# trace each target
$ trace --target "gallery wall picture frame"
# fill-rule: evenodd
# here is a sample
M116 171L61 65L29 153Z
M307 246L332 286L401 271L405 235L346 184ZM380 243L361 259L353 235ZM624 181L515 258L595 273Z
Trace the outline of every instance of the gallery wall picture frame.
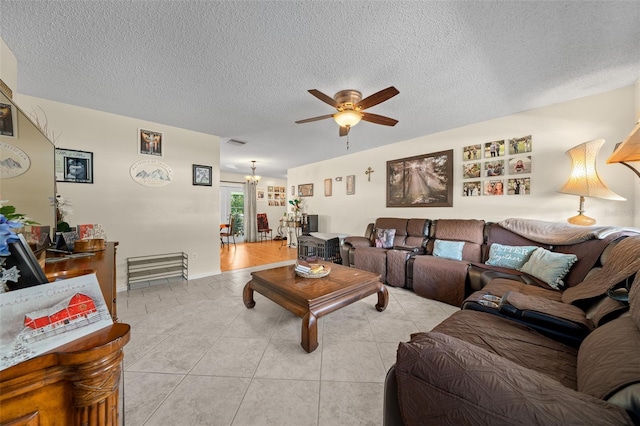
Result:
M312 182L307 184L302 184L298 185L298 196L301 197L312 197L313 195L313 186Z
M532 156L521 156L513 157L508 159L508 174L526 174L531 173L532 163Z
M529 195L531 187L531 177L521 177L519 178L508 179L507 184L507 195Z
M485 142L484 147L485 158L489 158L500 157L504 156L506 154L505 145L505 140L495 140L497 141Z
M523 136L523 137L508 139L508 148L509 154L514 155L531 152L532 150L532 135Z
M138 133L138 137L139 153L148 155L161 156L163 155L163 134L160 132L153 131L145 129L139 129Z
M57 182L86 183L93 184L94 180L93 171L93 153L91 152L59 148L55 148L55 173Z
M6 103L2 102L0 105L0 136L9 137L17 137L18 130L17 123L17 113L16 109L14 105L10 103Z
M479 160L482 158L482 144L474 144L472 145L464 146L462 152L462 161Z
M197 186L212 186L212 166L201 165L193 164L192 173L193 171L193 180L192 185Z
M453 207L453 150L447 150L394 160L387 161L387 207Z
M324 195L327 196L332 196L332 179L330 178L328 179L324 179Z
M354 195L355 193L355 175L348 175L346 178L346 194L349 195Z

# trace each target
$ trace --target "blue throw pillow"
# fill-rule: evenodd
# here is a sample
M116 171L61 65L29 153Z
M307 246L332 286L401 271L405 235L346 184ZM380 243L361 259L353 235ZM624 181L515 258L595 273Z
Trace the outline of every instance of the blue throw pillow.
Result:
M538 247L536 246L511 246L494 243L490 246L489 258L486 262L487 265L491 265L513 269L517 269L523 266L530 256Z
M464 244L464 242L458 241L450 241L440 240L436 239L434 245L433 256L447 258L457 260L462 260L462 255Z
M545 282L555 289L560 290L564 285L562 279L569 271L571 267L578 259L576 255L551 252L539 246L531 255L529 259L519 270L535 277Z
M396 229L377 229L376 232L375 246L379 248L392 248L394 244L394 240Z

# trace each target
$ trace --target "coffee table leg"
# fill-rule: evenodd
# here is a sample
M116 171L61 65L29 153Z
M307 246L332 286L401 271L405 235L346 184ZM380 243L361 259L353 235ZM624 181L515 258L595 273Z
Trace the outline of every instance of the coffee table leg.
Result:
M307 353L313 352L318 346L317 335L317 322L316 317L313 313L309 312L302 318L302 325L301 332L302 338L301 345Z
M254 289L251 286L251 281L249 281L245 286L243 292L243 301L246 307L250 309L254 307L255 306L255 302L253 298Z
M380 286L377 293L378 295L378 302L375 306L377 310L381 312L385 310L388 304L388 292L384 284L380 284Z

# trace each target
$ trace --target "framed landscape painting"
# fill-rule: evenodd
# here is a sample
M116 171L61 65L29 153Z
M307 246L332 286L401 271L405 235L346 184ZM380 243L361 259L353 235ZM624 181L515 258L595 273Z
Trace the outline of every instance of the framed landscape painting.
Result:
M400 159L387 162L387 207L451 207L453 203L453 149Z

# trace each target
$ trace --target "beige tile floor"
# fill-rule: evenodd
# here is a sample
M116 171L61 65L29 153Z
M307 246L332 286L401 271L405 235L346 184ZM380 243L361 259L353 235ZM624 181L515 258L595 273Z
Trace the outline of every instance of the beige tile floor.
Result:
M375 310L376 294L320 319L318 323L319 348L308 355L300 345L301 319L255 292L256 307L248 310L242 302L242 290L252 271L280 265L276 264L224 273L216 276L118 293L118 313L120 320L132 326L131 342L125 347L124 375L125 422L127 426L176 425L382 425L383 384L386 371L394 363L398 342L408 340L411 333L429 330L459 308L419 297L409 291L389 287L390 299L387 309L382 313Z

